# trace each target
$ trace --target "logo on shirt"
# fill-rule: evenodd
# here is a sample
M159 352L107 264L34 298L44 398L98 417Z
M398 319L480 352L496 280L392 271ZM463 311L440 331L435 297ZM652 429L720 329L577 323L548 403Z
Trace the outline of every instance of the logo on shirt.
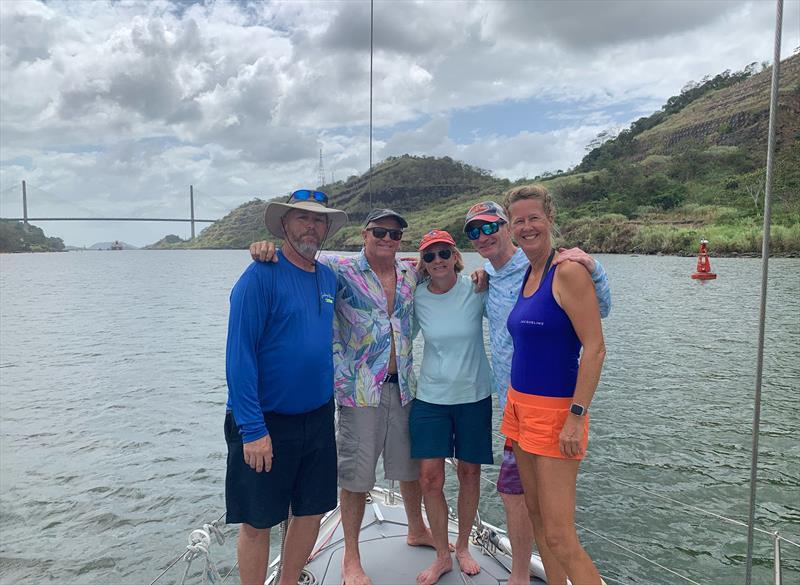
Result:
M541 321L529 320L524 320L524 319L520 321L521 324L539 326L543 326L545 322Z
M322 302L332 304L334 303L334 297L331 295L327 293L323 293L322 292L321 297Z

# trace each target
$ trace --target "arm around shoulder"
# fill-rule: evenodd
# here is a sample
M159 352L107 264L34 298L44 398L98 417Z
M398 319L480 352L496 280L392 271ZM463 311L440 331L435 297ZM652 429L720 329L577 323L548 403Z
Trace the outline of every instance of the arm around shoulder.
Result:
M319 255L317 259L319 263L333 271L334 275L338 276L338 272L339 268L349 257L339 254L324 252Z
M610 313L612 307L611 290L607 275L602 265L599 261L595 260L595 267L591 274L591 278L594 284L595 292L598 302L601 318L606 318Z

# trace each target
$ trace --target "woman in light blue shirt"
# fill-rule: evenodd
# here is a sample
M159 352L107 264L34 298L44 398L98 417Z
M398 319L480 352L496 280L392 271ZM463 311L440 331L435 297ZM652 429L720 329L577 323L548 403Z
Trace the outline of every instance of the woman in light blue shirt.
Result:
M421 460L420 481L427 514L436 550L436 559L430 567L417 576L419 585L431 585L453 568L447 533L447 504L443 492L445 457L455 457L458 461L459 492L458 497L459 534L455 547L456 557L462 571L469 575L479 573L480 567L468 551L470 530L476 514L480 492L480 465L493 463L491 436L491 372L484 348L482 323L485 293L475 293L471 278L457 274L464 268L461 256L450 234L442 230L433 230L424 235L419 248L421 255L419 266L421 280L416 289L414 301L416 325L423 335L425 344L416 397L409 420L412 458Z

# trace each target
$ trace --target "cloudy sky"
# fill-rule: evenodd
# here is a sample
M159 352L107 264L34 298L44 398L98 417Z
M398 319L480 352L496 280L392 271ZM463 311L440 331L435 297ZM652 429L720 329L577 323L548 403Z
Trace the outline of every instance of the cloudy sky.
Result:
M317 183L319 150L323 150L326 178L344 179L369 169L369 2L120 1L74 1L1 0L0 9L0 216L21 216L21 180L28 182L29 216L189 217L189 184L195 187L196 217L215 219L252 197L268 198ZM570 167L581 161L586 144L601 131L620 128L657 109L689 81L773 58L775 2L730 0L516 1L376 1L374 19L374 161L405 153L450 156L512 179ZM117 239L141 246L172 232L187 238L189 224L54 222L40 225L72 246ZM787 57L800 46L800 0L785 1L782 56Z

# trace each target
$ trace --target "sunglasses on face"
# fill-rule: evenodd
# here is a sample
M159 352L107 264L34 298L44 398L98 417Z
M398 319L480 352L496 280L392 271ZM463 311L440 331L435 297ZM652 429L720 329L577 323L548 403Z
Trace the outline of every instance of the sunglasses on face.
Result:
M437 254L441 259L446 260L450 258L452 254L452 249L443 249L435 253L433 252L427 252L422 255L423 262L431 263L435 258Z
M290 196L288 201L294 200L301 201L306 201L310 200L315 201L324 205L327 205L328 201L328 196L324 192L302 189L293 192Z
M485 223L479 226L473 227L466 232L467 236L470 240L479 240L481 233L488 236L496 233L504 222L496 222Z
M384 239L387 233L391 239L395 241L400 241L403 234L403 230L393 229L388 229L381 227L371 227L366 230L371 232L373 236L378 239Z

